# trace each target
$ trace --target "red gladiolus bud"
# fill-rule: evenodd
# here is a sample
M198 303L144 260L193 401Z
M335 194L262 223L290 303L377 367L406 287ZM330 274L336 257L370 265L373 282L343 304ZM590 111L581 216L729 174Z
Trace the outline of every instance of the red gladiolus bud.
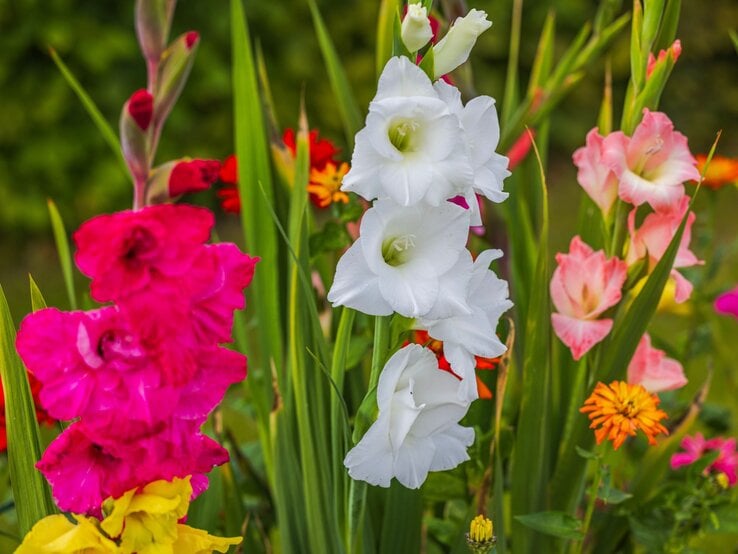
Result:
M224 161L221 167L218 179L223 183L228 184L238 184L237 161L235 155L229 155Z
M168 186L169 196L173 198L186 193L202 191L210 187L218 178L221 167L220 161L214 160L202 160L197 159L190 161L182 161L177 163L173 168L169 177Z
M187 33L186 32L185 39L186 46L188 49L192 49L192 48L199 39L199 33L196 31L191 31Z
M154 104L152 95L146 89L140 89L132 94L128 103L128 113L133 119L142 131L146 131L152 121Z

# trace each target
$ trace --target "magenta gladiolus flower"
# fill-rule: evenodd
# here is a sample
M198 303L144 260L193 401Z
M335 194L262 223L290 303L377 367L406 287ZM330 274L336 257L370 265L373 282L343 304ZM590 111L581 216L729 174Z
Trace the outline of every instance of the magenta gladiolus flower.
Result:
M550 285L551 297L558 313L552 313L552 323L555 333L571 351L575 360L579 359L610 332L613 324L613 319L598 319L603 312L618 303L621 298L621 290L627 276L627 265L615 256L608 260L602 250L595 252L581 240L579 236L575 236L571 241L569 254L557 253L556 258L558 266L554 272Z
M602 161L603 153L602 148L604 139L598 132L597 128L593 128L586 136L586 146L577 149L573 155L573 162L578 167L577 179L580 185L601 210L607 216L618 195L618 178Z
M699 180L699 173L696 168L696 161L689 150L686 137L681 133L674 131L672 122L665 114L644 109L643 119L630 138L619 131L610 134L603 140L603 161L619 179L619 187L618 192L621 199L637 206L647 202L657 211L669 210L684 194L683 182L691 180Z
M652 393L677 389L682 387L688 383L682 366L678 361L666 357L664 351L652 347L650 336L646 333L642 338L627 369L627 380L629 384L639 384Z
M738 454L736 450L736 442L734 438L726 439L718 437L706 441L700 432L692 437L686 436L681 443L681 447L686 451L673 454L670 463L673 470L683 466L692 464L711 451L719 451L718 458L706 468L705 472L723 473L727 476L729 485L733 487L738 481Z
M630 212L628 222L631 241L626 259L629 265L648 255L650 270L654 267L664 254L675 234L689 206L689 198L685 194L678 202L671 211L651 213L644 220L639 229L635 229L636 209ZM679 303L686 301L690 296L693 288L691 283L675 269L704 264L688 247L691 240L691 229L696 217L695 212L690 212L675 260L671 274L676 283L675 301Z
M718 296L715 302L715 310L720 313L732 315L738 318L738 287L737 287L729 291Z
M157 205L138 210L98 216L84 223L73 236L78 249L75 260L81 271L92 279L91 292L93 299L100 302L119 301L145 289L171 293L173 297L180 290L181 278L189 273L194 262L201 252L200 246L208 239L213 225L213 214L206 209L182 205Z
M228 453L215 441L201 434L197 429L199 424L175 421L139 440L128 442L114 436L102 440L91 435L84 422L73 423L46 450L36 466L50 483L55 501L62 510L99 516L102 501L109 496L118 497L126 491L159 479L167 480L192 474L198 490L204 490L207 480L204 474L228 460Z

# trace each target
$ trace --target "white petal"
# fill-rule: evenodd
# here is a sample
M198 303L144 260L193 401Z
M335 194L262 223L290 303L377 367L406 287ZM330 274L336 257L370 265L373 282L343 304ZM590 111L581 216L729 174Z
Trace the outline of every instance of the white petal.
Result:
M445 432L434 435L432 439L436 447L434 456L430 465L430 471L443 471L455 468L461 463L470 459L466 449L474 442L474 430L455 424L443 431Z
M424 317L428 319L440 319L458 315L471 314L472 311L467 302L467 298L473 263L471 254L465 249L461 254L456 264L449 270L439 277L439 294L436 302L428 313Z
M362 252L361 239L360 239L346 251L337 264L335 278L326 299L334 306L344 305L370 315L390 315L393 309L383 298L380 292L377 276L370 271Z
M454 86L449 84L442 80L439 80L432 84L439 97L442 100L446 103L450 112L458 116L462 113L463 107L460 91Z
M423 71L404 56L398 56L390 59L385 66L379 79L378 88L375 100L379 100L386 97L407 96L424 96L437 97L429 78Z
M468 210L449 202L445 202L436 208L428 209L424 212L421 225L416 230L417 237L415 251L417 255L433 261L436 274L443 274L454 266L465 247L468 236L469 219L470 215Z
M444 345L444 354L450 364L453 371L462 379L457 392L458 398L463 401L470 402L478 398L478 390L476 378L476 358L465 348L460 344L452 342L446 342Z
M435 447L431 438L424 438L408 437L395 459L394 470L395 475L399 482L406 487L412 489L416 489L420 487L427 477L431 462L435 456Z
M420 259L415 261L412 266L408 264L395 267L387 266L387 271L382 272L379 277L379 290L386 303L390 305L394 311L406 317L417 317L425 314L431 309L437 300L439 289L439 280L431 260Z
M389 417L384 417L380 416L364 435L357 445L348 452L344 460L344 465L348 470L349 475L352 479L365 481L371 484L389 488L391 480L394 475L394 457L391 449L389 437Z

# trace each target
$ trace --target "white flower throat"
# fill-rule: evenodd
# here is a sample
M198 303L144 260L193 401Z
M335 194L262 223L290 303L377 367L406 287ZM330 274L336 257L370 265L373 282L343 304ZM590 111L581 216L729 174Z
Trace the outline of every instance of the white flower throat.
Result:
M391 237L384 240L382 244L382 256L385 262L389 265L395 267L406 262L412 249L416 246L415 241L416 235L412 234L408 234L397 237Z
M390 125L388 131L388 137L392 145L399 151L405 153L414 152L419 149L420 135L420 130L421 126L419 122L411 119L400 118L393 121Z

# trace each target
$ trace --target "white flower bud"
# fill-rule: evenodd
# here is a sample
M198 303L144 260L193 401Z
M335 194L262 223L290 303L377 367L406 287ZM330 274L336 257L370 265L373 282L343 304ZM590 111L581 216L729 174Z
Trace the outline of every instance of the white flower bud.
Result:
M473 9L464 17L456 20L444 38L433 47L434 61L434 78L437 79L453 70L466 61L479 35L491 27L492 23L488 21L486 12Z
M401 37L403 42L410 52L416 52L426 45L432 37L432 31L426 8L416 3L408 5L407 13L402 22L401 31Z

